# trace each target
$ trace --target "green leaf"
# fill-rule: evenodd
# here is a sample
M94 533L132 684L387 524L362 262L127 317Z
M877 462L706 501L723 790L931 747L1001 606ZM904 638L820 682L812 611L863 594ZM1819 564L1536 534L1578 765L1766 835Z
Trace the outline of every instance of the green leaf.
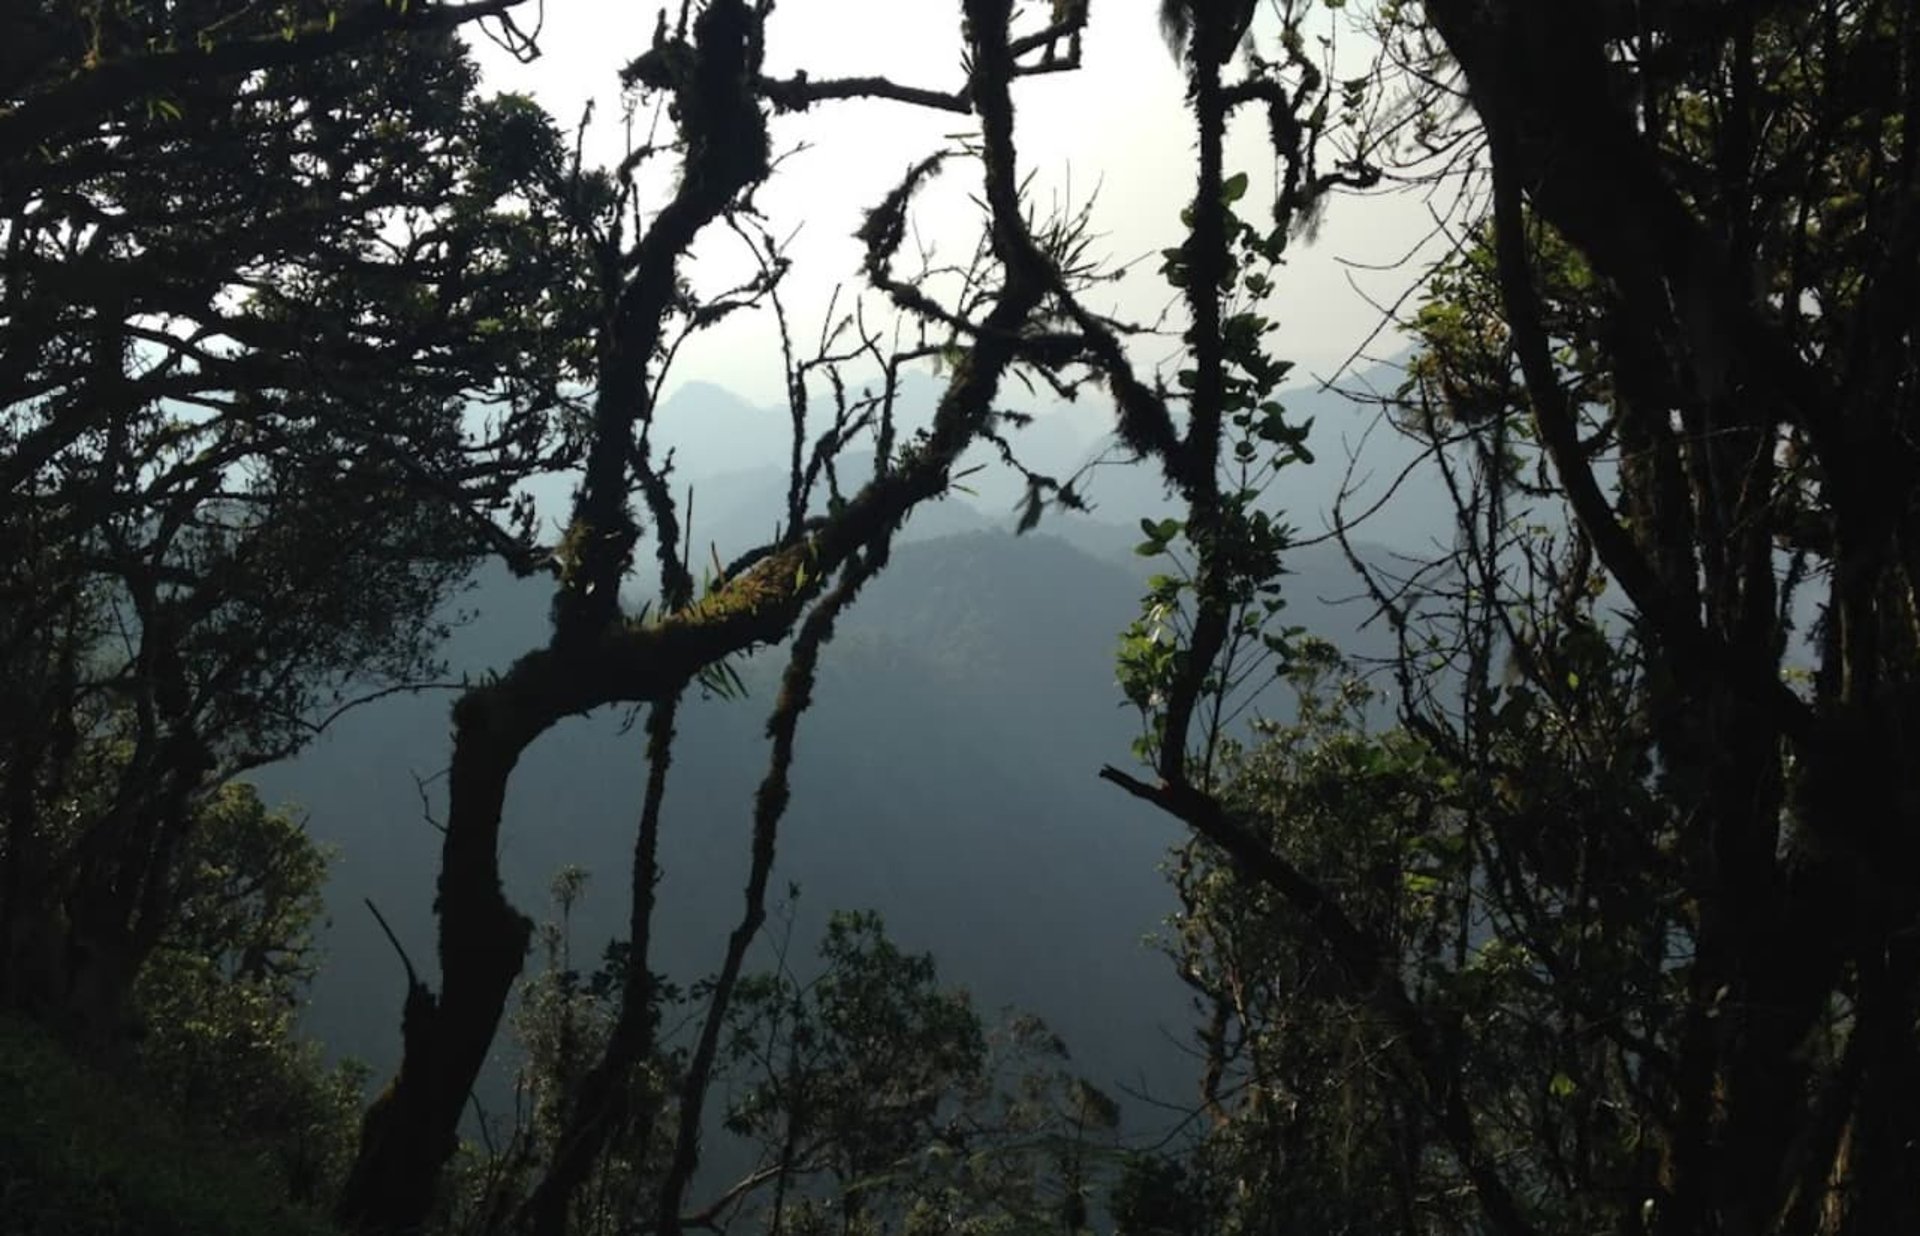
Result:
M1249 181L1246 172L1239 172L1227 178L1222 185L1222 198L1225 203L1230 204L1235 202L1244 196L1247 190Z

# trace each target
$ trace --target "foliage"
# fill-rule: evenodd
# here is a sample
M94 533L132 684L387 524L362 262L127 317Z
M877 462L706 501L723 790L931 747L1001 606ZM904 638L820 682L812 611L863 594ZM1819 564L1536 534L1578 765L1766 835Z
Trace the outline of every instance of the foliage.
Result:
M805 980L790 966L791 917L770 971L742 975L730 1005L717 1081L727 1100L704 1131L712 1154L739 1175L682 1216L683 1225L811 1232L987 1233L1048 1228L1069 1212L1082 1215L1105 1173L1119 1112L1111 1100L1067 1070L1065 1047L1037 1019L1016 1014L989 1031L964 992L941 987L930 955L901 953L872 912L831 914ZM569 1110L617 1021L629 957L626 942L613 942L591 975L574 966L569 922L585 876L571 868L553 882L558 916L541 929L547 964L524 985L513 1028L522 1053L515 1116L489 1122L484 1143L465 1147L440 1220L441 1231L491 1232L522 1212L568 1126ZM652 1114L620 1129L575 1197L569 1232L622 1232L648 1213L671 1165L675 1104L691 1059L684 1037L667 1031L653 1057L634 1074L635 1108ZM655 975L656 1019L667 1026L695 1024L712 979L681 989Z
M742 983L736 995L737 1017L728 1050L732 1063L752 1069L759 1079L736 1095L725 1117L729 1131L754 1139L793 1171L827 1171L845 1187L885 1170L927 1137L944 1096L976 1085L985 1067L985 1046L978 1020L963 995L937 990L931 957L902 955L884 936L879 918L871 913L832 915L819 951L823 974L804 988L780 974Z
M295 1202L315 1207L331 1199L351 1152L365 1074L357 1064L325 1065L319 1047L299 1036L295 1018L316 965L312 935L319 914L328 857L287 813L267 811L249 785L229 784L202 811L184 858L178 921L142 972L134 992L134 1012L141 1028L132 1061L146 1085L170 1104L239 1144L255 1147Z
M81 1064L41 1028L13 1016L0 1017L0 1196L5 1196L6 1230L32 1236L248 1236L267 1231L316 1236L336 1231L314 1214L286 1203L283 1184L247 1152L126 1078Z
M1254 746L1234 754L1223 800L1308 879L1338 898L1344 915L1383 948L1461 1099L1476 1117L1476 1136L1524 1190L1542 1231L1583 1231L1616 1223L1632 1211L1633 1181L1650 1167L1658 1129L1659 1063L1679 1032L1672 967L1686 946L1673 870L1659 849L1679 821L1647 784L1647 739L1631 717L1599 707L1569 712L1517 685L1494 705L1478 762L1469 768L1442 733L1420 726L1368 732L1369 692L1336 659L1295 677L1303 698L1297 723L1263 727ZM1481 1220L1445 1127L1420 1096L1426 1085L1375 993L1356 992L1336 960L1315 946L1317 926L1301 908L1209 844L1192 841L1170 866L1183 909L1172 922L1167 948L1202 1005L1203 1092L1211 1128L1184 1161L1208 1185L1209 1231L1476 1231ZM1633 682L1618 665L1590 666L1585 690L1600 698Z
M1216 1212L1209 1230L1365 1232L1387 1229L1411 1209L1432 1207L1453 1182L1416 1180L1427 1130L1402 1116L1405 1095L1386 1061L1394 1033L1361 1001L1348 996L1326 960L1294 947L1305 924L1293 906L1244 876L1215 848L1195 839L1169 865L1181 903L1167 946L1183 979L1200 997L1204 1059L1202 1094L1213 1127L1192 1160L1195 1174L1209 1183ZM1419 745L1402 735L1373 740L1359 730L1363 692L1334 678L1335 665L1324 684L1303 670L1301 715L1295 725L1260 727L1255 749L1231 757L1224 798L1242 818L1258 820L1264 842L1288 854L1306 876L1343 893L1347 910L1378 937L1396 941L1410 967L1446 947L1445 914L1420 913L1459 885L1434 858L1448 853L1447 803L1434 793L1437 776Z
M1919 149L1891 118L1913 100L1912 14L1900 5L1696 6L1655 1L1574 9L1432 0L1379 9L1388 46L1411 67L1416 144L1442 159L1482 141L1493 214L1434 276L1412 325L1422 348L1391 414L1422 443L1457 506L1452 552L1400 575L1362 569L1377 612L1397 632L1398 733L1275 731L1233 782L1194 777L1173 742L1189 710L1171 676L1153 786L1112 771L1109 778L1181 816L1202 838L1176 876L1190 898L1178 955L1215 1010L1202 1035L1219 1081L1247 1071L1192 1165L1251 1139L1241 1178L1290 1148L1303 1176L1358 1167L1363 1187L1338 1194L1359 1212L1312 1221L1367 1230L1873 1232L1910 1226L1917 1214L1911 1110L1878 1098L1916 1077L1912 864L1913 796L1906 747L1915 646L1909 562L1913 389L1910 183ZM1273 1116L1266 1083L1308 1093L1290 1066L1325 1052L1372 1026L1361 1089L1302 1104L1299 1126ZM1290 1180L1252 1181L1224 1225L1283 1210ZM1222 644L1195 621L1179 652L1211 665ZM1406 793L1376 798L1376 771L1421 769ZM1197 700L1222 687L1188 664ZM1452 82L1475 111L1446 118ZM1302 1006L1332 1013L1305 1029L1292 1018Z
M464 1141L439 1197L433 1231L478 1233L508 1230L552 1160L596 1060L604 1053L619 1013L627 950L622 942L609 943L600 965L589 973L575 962L572 916L589 883L585 870L568 866L555 875L550 887L555 915L540 925L543 966L523 981L509 1027L520 1058L514 1079L514 1107L510 1113L480 1111L480 1139ZM620 1232L633 1214L643 1213L670 1160L671 1095L686 1068L686 1052L668 1045L633 1072L629 1085L636 1109L665 1114L651 1121L636 1121L618 1131L598 1159L569 1216L569 1232ZM655 983L656 1017L684 1009L687 995L661 979Z
M11 39L0 57L0 150L51 149L109 118L124 115L173 121L184 116L185 100L214 81L345 56L390 34L442 32L484 18L497 18L502 42L526 50L509 13L521 0L492 0L455 4L431 0L338 0L334 3L285 5L270 11L230 0L192 0L161 6L125 4L107 8L61 0L25 0L12 11Z
M1204 1198L1203 1182L1192 1176L1176 1157L1166 1154L1138 1153L1125 1157L1109 1203L1118 1236L1197 1236L1208 1229L1209 1219Z
M1120 687L1144 721L1135 756L1151 763L1168 741L1164 722L1174 695L1193 691L1194 659L1186 648L1194 638L1199 608L1215 611L1228 634L1198 689L1214 703L1199 764L1207 769L1223 729L1276 674L1287 672L1301 629L1281 623L1281 558L1293 535L1293 529L1260 501L1285 468L1314 462L1306 441L1312 423L1292 421L1276 394L1292 365L1269 354L1265 341L1277 324L1260 312L1287 243L1286 224L1259 229L1234 210L1250 183L1244 171L1227 178L1219 189L1225 233L1221 292L1232 294L1219 323L1217 409L1222 418L1221 473L1200 505L1207 510L1197 523L1174 518L1140 521L1144 538L1135 551L1141 557L1166 558L1172 570L1150 577L1142 617L1123 635L1118 657ZM1185 247L1165 250L1162 273L1172 288L1189 287L1191 261ZM1191 399L1200 379L1196 368L1179 370L1175 385ZM1194 212L1189 208L1181 221L1191 226Z
M267 12L205 5L96 7L40 4L6 87L19 102L3 123L56 123L59 141L7 143L0 164L4 292L0 321L0 674L14 703L0 729L7 871L0 996L98 1039L118 1033L127 989L172 920L178 858L200 799L232 773L292 752L361 692L430 677L448 595L485 549L523 546L529 516L517 480L565 452L558 414L572 362L543 342L572 312L569 248L540 222L539 167L557 159L557 138L522 101L476 98L475 71L436 8L402 36L360 7L295 6L272 17L311 32L341 17L348 25L282 56L253 41ZM73 85L75 40L93 50Z
M1113 1101L1066 1069L1066 1048L1035 1017L1014 1014L990 1033L963 992L939 989L931 956L902 954L886 937L881 919L871 912L832 914L819 950L821 972L804 984L784 967L741 987L732 1035L727 1129L756 1143L756 1177L773 1171L772 1196L756 1208L768 1229L981 1233L1085 1224L1088 1196L1119 1118Z
M1170 385L1157 375L1151 387L1134 373L1117 344L1096 350L1095 366L1115 393L1122 437L1139 455L1158 464L1187 507L1186 517L1143 524L1142 556L1167 556L1173 569L1150 579L1142 617L1124 634L1119 659L1121 690L1142 715L1143 733L1134 753L1183 795L1210 782L1226 733L1275 675L1287 672L1300 631L1282 621L1281 560L1294 531L1263 499L1285 469L1312 462L1308 424L1291 419L1276 393L1293 365L1269 350L1276 322L1264 305L1276 290L1287 247L1337 188L1372 184L1379 175L1362 146L1344 152L1324 171L1335 86L1309 47L1307 32L1315 6L1290 1L1277 7L1277 56L1268 60L1257 37L1237 62L1252 11L1244 6L1164 5L1163 23L1183 55L1189 81L1188 105L1200 150L1193 201L1181 213L1184 242L1162 250L1161 275L1182 294L1187 349ZM1268 219L1258 225L1241 212L1252 178L1225 166L1225 133L1231 117L1244 110L1263 116L1277 166ZM1107 776L1125 786L1129 776L1114 769Z

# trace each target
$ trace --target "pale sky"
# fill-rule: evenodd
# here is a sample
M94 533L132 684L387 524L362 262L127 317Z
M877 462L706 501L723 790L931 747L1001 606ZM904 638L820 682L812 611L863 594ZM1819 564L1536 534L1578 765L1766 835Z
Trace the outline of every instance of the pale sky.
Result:
M1178 214L1190 194L1193 142L1182 103L1183 79L1159 33L1156 0L1094 0L1082 70L1017 82L1018 149L1038 202L1081 201L1097 187L1098 246L1113 263L1139 258L1180 242ZM789 252L796 262L783 291L798 335L816 335L835 283L856 287L859 246L851 238L867 209L895 185L905 168L969 125L962 118L895 103L862 100L817 105L809 114L775 120L775 152L810 146L781 167L757 200L776 236L799 230ZM1367 337L1381 319L1371 300L1389 304L1411 283L1417 266L1369 271L1402 260L1433 228L1426 204L1417 193L1377 193L1335 201L1313 244L1296 243L1268 313L1282 324L1274 343L1279 354L1298 362L1300 375L1329 376ZM884 74L898 81L951 91L960 84L959 0L781 0L768 26L767 70L782 77L802 67L813 77ZM487 87L530 93L570 130L590 97L597 106L586 149L616 159L625 143L616 72L650 43L655 7L607 0L548 0L539 60L522 66L481 38L477 42ZM668 386L696 378L719 383L758 404L782 402L781 370L771 322L736 318L685 348ZM917 227L944 255L961 261L974 244L973 168L957 161L920 203ZM1175 295L1159 277L1157 255L1093 302L1137 320L1154 320ZM738 241L718 230L703 239L689 273L699 288L723 288L744 270ZM1271 179L1273 163L1258 127L1248 123L1231 135L1228 170L1245 170L1257 188ZM1177 339L1135 353L1146 364L1174 356ZM1341 33L1342 60L1368 50L1356 34ZM1388 356L1399 346L1386 334L1369 351ZM637 140L645 139L650 112L635 117ZM665 188L670 162L652 164Z

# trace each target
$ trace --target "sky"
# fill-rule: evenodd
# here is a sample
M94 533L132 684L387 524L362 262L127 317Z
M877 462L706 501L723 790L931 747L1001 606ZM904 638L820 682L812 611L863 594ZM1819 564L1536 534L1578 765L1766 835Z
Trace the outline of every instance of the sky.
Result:
M1180 243L1178 216L1191 191L1193 140L1182 104L1184 80L1158 29L1156 0L1094 0L1081 70L1016 82L1017 145L1037 203L1080 205L1093 193L1098 249L1111 264L1137 262L1128 276L1091 300L1136 321L1155 321L1174 300L1158 273L1158 250ZM775 120L775 154L792 151L758 199L773 235L788 237L794 266L783 291L797 336L815 338L837 286L842 310L856 286L860 246L851 238L866 211L894 186L905 169L968 126L961 117L896 103L864 100L817 105L809 114ZM1380 326L1383 310L1411 285L1420 262L1442 251L1424 195L1400 190L1336 200L1311 244L1297 244L1267 313L1281 324L1274 346L1306 375L1329 378ZM768 23L766 71L783 77L803 67L811 77L884 74L900 82L950 90L961 84L959 0L781 0ZM475 41L487 87L530 94L570 130L591 99L596 110L584 142L590 161L618 158L626 137L616 73L650 43L656 8L607 0L546 0L537 60L522 65L484 39ZM784 402L777 338L769 315L728 324L689 342L677 360L666 392L691 379L720 383L758 405ZM977 234L971 169L955 169L922 198L914 221L919 235L943 257L964 260ZM716 228L697 246L689 273L698 288L725 288L750 269L741 241ZM1260 128L1249 123L1230 135L1228 170L1247 170L1256 190L1273 176ZM1370 50L1338 14L1325 16L1343 67ZM1178 351L1177 336L1135 352L1142 364L1171 363ZM1399 351L1398 337L1388 331L1367 350L1377 357ZM670 188L671 164L661 159L641 175ZM633 129L644 140L652 114L635 115ZM1038 10L1016 20L1016 31L1040 23ZM1255 25L1256 40L1272 19Z

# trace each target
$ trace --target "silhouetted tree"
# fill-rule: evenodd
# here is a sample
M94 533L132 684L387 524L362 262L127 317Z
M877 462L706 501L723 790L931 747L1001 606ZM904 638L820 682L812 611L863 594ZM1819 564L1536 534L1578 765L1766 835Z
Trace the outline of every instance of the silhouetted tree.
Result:
M1208 615L1206 502L1184 527L1201 565L1190 626L1128 645L1130 681L1153 721L1155 782L1109 775L1194 826L1214 862L1289 907L1292 940L1330 960L1342 994L1381 1026L1383 1059L1415 1107L1403 1127L1443 1150L1476 1204L1459 1223L1505 1232L1608 1229L1667 1233L1899 1231L1920 1217L1910 1094L1920 1073L1915 798L1909 736L1915 662L1913 590L1916 253L1916 20L1908 5L1527 4L1381 5L1387 43L1421 73L1404 106L1423 142L1458 155L1462 132L1490 175L1490 220L1432 285L1402 424L1425 436L1461 507L1455 554L1407 581L1373 576L1376 603L1408 639L1396 669L1410 735L1440 768L1430 808L1455 818L1461 853L1412 868L1460 916L1453 971L1475 983L1436 986L1371 908L1392 870L1347 887L1313 860L1317 840L1281 834L1184 750L1213 751L1220 731L1194 709L1230 690L1228 622ZM1607 621L1599 599L1625 602L1626 625ZM1819 614L1801 639L1802 593ZM1155 548L1183 528L1150 528Z
M235 772L293 751L358 688L417 679L430 664L443 598L482 551L528 552L517 478L565 453L555 422L568 362L543 342L568 316L568 252L541 229L539 164L556 160L554 138L519 100L475 98L473 68L448 31L456 11L430 5L408 20L378 18L379 5L308 9L118 8L42 5L19 42L9 39L6 128L35 134L0 146L0 667L10 705L0 726L0 1001L55 1017L89 1037L111 1036L141 962L169 927L180 849L202 799Z
M879 79L771 79L761 72L766 4L713 0L661 19L652 45L624 70L628 87L667 99L681 161L672 194L643 225L635 217L637 170L656 150L645 147L608 172L572 168L573 221L596 268L597 329L576 339L591 362L592 409L583 422L584 458L567 532L557 551L552 638L457 703L439 898L441 985L412 981L403 1018L404 1058L397 1076L368 1113L360 1157L338 1211L344 1220L373 1231L409 1230L427 1214L473 1080L486 1056L531 939L531 924L501 893L497 854L502 805L514 765L528 744L566 717L612 704L648 705L649 780L636 838L628 959L620 1009L520 1221L533 1232L562 1232L576 1193L618 1129L651 1127L660 1110L633 1106L632 1074L654 1051L652 974L648 969L658 833L678 700L692 684L726 690L729 657L790 637L794 643L769 726L773 754L755 802L746 902L712 985L675 1099L671 1160L655 1200L657 1228L677 1232L697 1156L701 1117L745 953L760 927L799 718L811 699L816 658L841 612L887 560L894 531L918 504L940 497L961 454L1003 427L994 403L1002 379L1019 364L1050 373L1080 349L1065 298L1086 273L1074 267L1075 220L1034 233L1019 194L1009 85L1017 75L1068 68L1083 12L1015 37L1007 0L970 0L963 29L968 79L959 91L934 91ZM790 367L792 452L786 520L773 541L712 572L699 587L667 466L650 445L664 363L677 339L746 305L774 304L786 257L746 227L753 192L771 172L767 111L854 97L887 99L979 117L980 136L967 152L982 170L986 239L955 300L943 303L894 268L913 196L953 156L938 154L915 166L861 228L868 285L919 328L925 342L897 351L851 324L830 328L820 357ZM757 244L763 271L741 289L701 302L680 275L687 250L707 228L730 221ZM929 428L908 438L896 432L892 405L902 364L935 355L954 362ZM879 393L853 398L837 378L830 424L810 423L807 378L864 360L876 367ZM621 599L644 534L658 566L658 599L636 612ZM871 478L842 492L835 459L863 435L876 451Z

